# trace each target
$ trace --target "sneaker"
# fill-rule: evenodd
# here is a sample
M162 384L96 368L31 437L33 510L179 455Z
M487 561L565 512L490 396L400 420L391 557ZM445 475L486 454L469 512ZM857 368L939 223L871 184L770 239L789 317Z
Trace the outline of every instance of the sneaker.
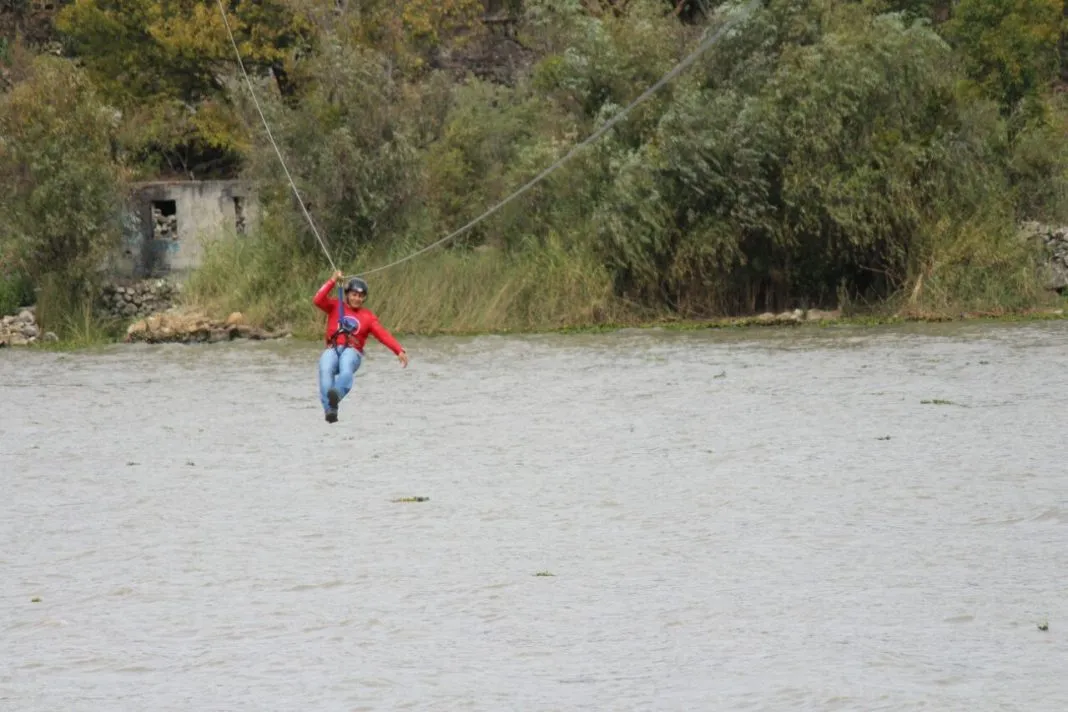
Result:
M338 407L340 400L340 396L337 390L333 388L329 388L327 396L327 400L331 410L336 411Z
M338 419L338 415L336 409L332 409L327 411L325 415L326 422L331 423L336 423Z

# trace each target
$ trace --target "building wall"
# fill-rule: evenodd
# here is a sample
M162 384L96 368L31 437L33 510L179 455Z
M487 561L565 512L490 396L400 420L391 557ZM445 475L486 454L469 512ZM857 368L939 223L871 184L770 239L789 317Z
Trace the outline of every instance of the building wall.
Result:
M199 266L206 243L218 239L239 239L243 232L254 228L259 218L259 209L250 187L241 181L162 181L136 184L131 191L123 245L113 264L113 271L122 276L140 277L157 276L185 272Z

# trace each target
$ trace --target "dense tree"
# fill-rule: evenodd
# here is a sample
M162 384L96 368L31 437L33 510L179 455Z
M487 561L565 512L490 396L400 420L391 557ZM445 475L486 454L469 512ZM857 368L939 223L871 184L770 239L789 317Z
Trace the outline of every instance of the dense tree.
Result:
M69 53L79 59L107 99L123 110L125 119L124 142L136 158L149 161L149 169L202 176L233 173L248 145L244 128L229 107L227 78L233 76L235 60L217 3L203 0L75 0L58 16L57 25L64 35ZM307 49L312 39L307 21L279 1L238 0L229 4L229 20L247 68L256 74L271 69L282 90L291 90L285 84L285 68L297 52Z
M638 304L693 313L737 311L927 294L1023 299L1031 254L1011 234L1021 219L1068 220L1068 111L1057 83L1065 71L1065 1L1057 0L767 0L684 72L565 166L451 245L458 255L485 244L508 254L551 253L610 274L616 293ZM347 260L371 248L400 255L438 238L494 206L616 115L743 5L715 0L228 0L225 6L253 84L294 178L336 255ZM19 186L1 209L0 260L20 259L38 275L58 270L52 245L70 245L79 269L95 260L97 239L52 223L41 205L82 181L93 182L82 202L65 207L106 246L113 226L104 207L121 169L143 177L175 172L198 177L243 175L256 182L270 214L294 219L271 234L274 266L311 263L317 251L239 75L215 0L72 0L57 20L70 63L13 61L0 76L6 120L0 142L3 179ZM509 65L507 82L474 67L476 58ZM53 102L84 125L83 139L49 109ZM58 155L29 126L55 132Z
M5 199L0 202L0 241L13 264L8 265L11 271L25 272L38 281L50 276L73 286L91 279L118 240L124 171L112 158L112 147L117 121L116 112L105 104L85 73L66 60L43 56L34 61L25 80L0 97L0 184L5 185Z

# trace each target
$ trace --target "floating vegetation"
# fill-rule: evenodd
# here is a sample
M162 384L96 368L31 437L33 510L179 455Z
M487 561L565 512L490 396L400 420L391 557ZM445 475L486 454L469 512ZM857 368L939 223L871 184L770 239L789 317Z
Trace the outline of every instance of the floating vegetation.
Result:
M412 497L405 497L394 499L391 502L398 503L423 502L429 501L429 497L423 496L414 496Z
M954 402L949 400L941 399L930 399L926 400L921 400L921 404L942 405L958 405Z
M1036 625L1039 631L1048 631L1048 621L1044 620Z
M892 437L888 435L885 436L880 436L876 438L877 440L884 441L889 441Z
M548 571L541 571L536 573L535 572L534 576L539 577L553 577L556 575Z
M41 598L39 597L35 597L31 598L31 600L32 603L37 603L41 602Z

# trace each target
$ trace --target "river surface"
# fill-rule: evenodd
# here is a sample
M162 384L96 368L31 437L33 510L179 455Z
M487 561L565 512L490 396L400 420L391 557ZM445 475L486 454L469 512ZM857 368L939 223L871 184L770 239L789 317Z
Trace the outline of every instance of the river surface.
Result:
M317 401L315 344L291 342L111 347L72 354L7 349L0 360L0 711L589 710L1067 710L1068 689L1068 322L1042 324L770 329L695 332L627 331L598 335L409 339L410 368L373 343L337 425L325 424Z

